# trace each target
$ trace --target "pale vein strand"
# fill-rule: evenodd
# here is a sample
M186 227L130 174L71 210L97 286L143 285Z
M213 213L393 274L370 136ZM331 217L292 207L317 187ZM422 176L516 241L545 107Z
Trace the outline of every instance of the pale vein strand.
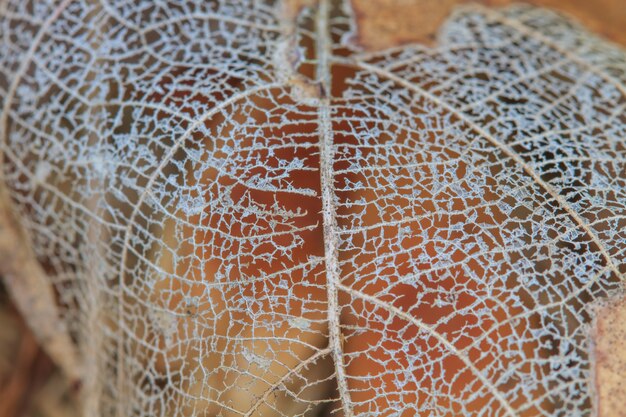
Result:
M516 320L529 317L535 314L538 314L551 308L564 306L569 301L574 299L582 293L590 288L599 281L603 274L609 270L609 266L605 266L599 271L581 287L570 293L563 299L546 304L540 305L532 309L510 316L506 319L499 322L487 331L477 338L462 351L467 352L480 345L480 343L495 331Z
M18 87L29 66L35 57L35 53L41 44L41 41L52 25L58 18L64 10L68 7L72 0L64 0L53 12L40 28L33 40L30 47L22 59L22 62L13 79L4 98L4 104L0 120L0 137L3 147L6 147L8 113L16 93ZM0 158L0 164L3 164L3 158ZM0 170L0 176L3 176L3 170Z
M323 356L331 352L330 346L315 353L290 370L276 382L272 384L266 389L264 393L253 405L245 415L244 417L251 417L260 406L265 403L271 395L293 376L310 365L314 363Z
M483 385L488 388L504 409L509 417L516 417L517 415L514 409L495 386L491 382L474 364L471 360L460 351L450 342L433 328L420 320L398 308L377 298L341 284L338 284L338 288L357 298L367 301L412 324L431 335L443 346L450 352L459 358L480 380Z
M587 224L583 218L571 207L563 197L541 178L539 174L516 153L508 146L500 141L480 126L469 117L456 109L445 101L414 84L396 75L378 67L359 61L348 61L366 71L370 71L397 83L430 101L438 105L463 121L472 129L509 157L521 167L525 173L529 176L557 202L561 206L589 237L594 243L607 264L613 273L622 280L624 280L623 274L619 271L607 249L594 232Z
M224 109L240 100L244 99L262 91L281 87L283 84L272 84L262 85L233 96L213 108L195 121L175 142L164 157L149 179L142 193L139 197L128 220L126 228L124 232L124 240L118 274L119 293L122 294L125 286L124 281L125 270L124 267L126 265L135 218L140 213L142 205L150 190L154 185L161 171L164 169L174 156L177 150L184 146L186 141L196 129L212 117ZM125 353L123 343L125 338L119 337L117 344L117 359L120 364L123 362ZM122 365L118 370L118 379L117 386L121 387L125 378ZM118 317L121 322L123 303L120 299L118 302ZM119 401L117 413L122 416L123 401Z
M324 243L327 291L328 334L329 344L335 366L337 385L345 417L352 417L354 413L348 388L341 337L340 309L338 299L338 288L341 272L339 261L339 230L337 222L333 167L333 163L335 158L330 101L326 96L320 100L319 106L320 180L322 202ZM326 94L330 94L331 88L330 59L332 53L328 30L329 5L327 0L322 0L319 5L317 21L317 45L318 59L317 76Z
M474 6L485 15L495 21L510 27L529 37L537 40L562 54L578 64L588 69L589 71L603 79L612 85L626 98L626 86L606 72L606 70L583 58L574 52L561 46L551 38L531 28L527 25L517 20L511 19L504 14L481 6Z
M8 123L9 113L18 88L30 65L35 58L35 54L40 46L43 39L53 24L73 0L64 0L59 4L41 25L31 43L29 48L21 59L21 64L15 73L4 97L4 103L0 115L0 181L5 187L4 174L4 151L7 147L8 137ZM80 355L76 350L65 324L58 324L60 315L55 300L49 297L39 296L41 300L46 302L47 306L57 317L47 317L48 322L43 325L55 324L47 329L37 329L41 337L47 339L46 350L68 376L77 380L83 377L81 367L78 362ZM47 276L38 263L32 251L28 258L36 267L31 269L34 274L27 278L38 285L46 281ZM14 208L9 201L5 201L8 209L13 212ZM42 294L46 292L42 289L35 288L32 290ZM9 200L3 190L0 194L4 200ZM9 3L3 2L5 6Z

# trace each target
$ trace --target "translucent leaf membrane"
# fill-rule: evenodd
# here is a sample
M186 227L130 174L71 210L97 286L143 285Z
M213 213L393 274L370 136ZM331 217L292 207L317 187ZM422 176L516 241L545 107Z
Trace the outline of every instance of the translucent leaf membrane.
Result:
M590 415L594 400L588 328L596 303L619 291L626 268L626 143L626 60L623 52L548 11L523 7L495 10L477 7L459 9L442 28L435 46L406 46L368 54L349 44L356 29L349 2L321 2L288 21L296 5L271 1L127 2L66 1L57 4L5 1L0 9L0 81L3 176L15 210L50 281L84 365L82 395L85 416L281 416L294 415L483 416Z
M166 213L165 228L153 238L158 266L153 268L160 279L146 290L162 310L174 312L180 319L176 320L162 311L157 311L150 331L160 336L161 348L168 349L155 371L161 375L174 368L191 399L179 399L186 409L203 409L227 415L285 407L304 412L309 406L301 402L308 397L313 402L326 393L323 381L307 381L306 372L315 366L318 377L331 377L324 355L326 325L322 235L319 220L319 165L316 143L314 108L295 105L280 88L261 93L233 111L229 119L218 124L230 134L212 150L203 144L175 161L169 175L178 182L172 189L171 213ZM274 386L286 386L295 393L269 396Z

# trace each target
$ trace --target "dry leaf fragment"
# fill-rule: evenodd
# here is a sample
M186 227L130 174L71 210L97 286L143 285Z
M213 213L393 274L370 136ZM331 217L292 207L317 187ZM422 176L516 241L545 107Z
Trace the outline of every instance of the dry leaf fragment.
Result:
M150 415L312 415L529 416L591 413L594 397L588 328L597 302L622 290L626 265L626 54L550 11L523 6L499 9L477 6L455 9L438 31L436 44L398 45L376 52L359 50L353 43L364 22L356 9L364 3L345 1L294 2L230 0L172 2L74 0L57 4L6 0L0 10L0 81L3 178L29 249L44 267L64 313L62 339L76 344L84 364L84 414L107 416Z
M368 50L377 50L412 43L420 43L432 45L436 42L436 36L442 23L448 18L455 8L465 4L477 3L492 7L518 3L514 0L382 0L375 1L366 0L350 0L354 12L357 30L354 40L360 46ZM553 8L577 19L591 30L621 44L626 44L626 34L623 29L626 21L626 9L621 0L598 0L594 1L580 0L571 1L555 0L528 0L534 5Z
M626 351L623 346L626 341L626 303L624 299L614 300L614 301L600 309L595 319L593 338L594 348L593 352L595 381L595 389L597 397L596 413L600 417L617 417L626 416L626 411L623 405L626 398L626 387L624 383L624 377L626 373Z

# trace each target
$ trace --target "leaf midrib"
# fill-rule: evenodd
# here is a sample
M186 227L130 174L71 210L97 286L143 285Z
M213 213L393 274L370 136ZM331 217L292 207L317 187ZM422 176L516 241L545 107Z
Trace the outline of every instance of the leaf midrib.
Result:
M335 156L334 137L332 125L330 100L328 96L323 95L319 100L318 107L320 163L320 186L322 202L323 232L327 295L328 345L335 367L337 387L345 417L354 417L354 412L350 397L345 368L340 319L340 308L338 300L338 288L341 278L341 271L339 263L339 230L336 213L337 209L335 201L336 195L333 167ZM316 26L316 45L318 62L316 75L324 93L330 95L332 84L330 62L332 51L328 21L330 12L328 0L321 0L318 6L318 12Z

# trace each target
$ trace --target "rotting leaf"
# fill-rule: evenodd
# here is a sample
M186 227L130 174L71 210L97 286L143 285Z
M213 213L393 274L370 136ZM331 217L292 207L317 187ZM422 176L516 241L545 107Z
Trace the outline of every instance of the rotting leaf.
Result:
M494 8L477 5L446 10L426 32L437 30L436 43L397 45L415 38L396 37L390 49L363 51L363 4L356 1L224 1L179 2L67 0L55 5L7 0L0 12L0 82L3 179L26 244L49 276L50 323L61 319L63 344L76 343L83 380L83 414L102 416L157 415L344 415L497 416L588 415L596 405L588 331L597 302L622 291L626 260L626 57L624 51L550 11L526 6Z
M623 406L626 395L626 387L624 383L624 375L626 375L626 350L623 345L626 340L626 302L623 298L618 300L614 300L600 309L595 319L593 337L594 348L593 352L595 387L597 398L596 412L598 417L617 417L626 416L626 411Z
M419 43L431 45L436 42L436 36L442 23L449 17L455 7L473 2L469 0L351 0L350 4L353 9L358 30L353 41L367 50L379 50L404 44ZM552 7L577 19L590 29L622 44L626 44L626 33L623 29L626 21L626 8L621 0L599 0L594 1L580 0L571 1L555 0L530 0L529 2L537 6ZM490 7L501 6L517 2L513 0L477 0L476 2Z

